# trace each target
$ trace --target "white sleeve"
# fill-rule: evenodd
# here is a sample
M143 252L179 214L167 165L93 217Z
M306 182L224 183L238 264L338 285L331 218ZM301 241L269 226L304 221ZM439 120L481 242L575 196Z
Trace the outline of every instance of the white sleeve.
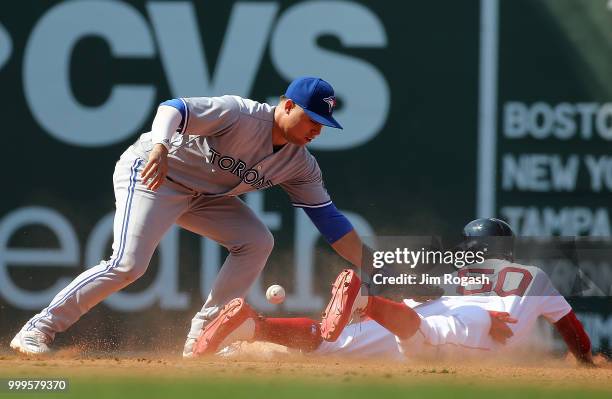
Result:
M435 315L422 318L419 331L423 336L425 343L430 345L437 346L449 344L464 347L478 349L489 349L491 342L489 331L491 327L491 321L489 313L485 310L476 306L462 306L455 309L449 315Z
M570 312L572 309L566 299L559 293L546 273L538 269L535 275L532 285L533 289L527 293L531 296L530 300L534 303L535 310L548 321L551 323L555 323Z
M162 105L158 107L157 113L152 123L151 138L152 144L163 144L169 151L170 147L170 141L172 137L177 130L182 120L182 116L179 110L171 106Z

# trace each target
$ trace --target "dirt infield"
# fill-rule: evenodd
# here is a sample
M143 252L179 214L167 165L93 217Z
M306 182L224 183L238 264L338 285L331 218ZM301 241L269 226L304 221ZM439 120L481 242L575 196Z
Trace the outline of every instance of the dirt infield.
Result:
M587 388L612 392L612 365L604 364L595 369L579 367L572 361L546 359L538 361L496 361L488 358L477 362L446 362L426 363L371 361L340 359L283 353L279 348L262 347L253 345L236 358L222 358L214 357L183 361L177 354L143 353L100 355L83 355L76 349L65 349L46 359L30 358L6 352L0 353L0 378L48 377L85 378L91 377L138 378L154 379L158 378L195 379L199 378L220 379L246 378L261 381L281 379L296 379L318 384L358 381L372 381L382 383L403 384L414 383L477 384L482 387L490 385L535 386L542 388Z

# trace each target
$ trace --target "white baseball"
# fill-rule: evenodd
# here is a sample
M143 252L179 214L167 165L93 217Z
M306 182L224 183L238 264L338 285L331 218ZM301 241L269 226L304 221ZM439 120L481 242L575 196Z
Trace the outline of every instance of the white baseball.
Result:
M269 286L266 292L266 297L268 301L269 302L273 304L281 304L285 299L285 294L286 296L285 289L281 286L276 284L274 285Z

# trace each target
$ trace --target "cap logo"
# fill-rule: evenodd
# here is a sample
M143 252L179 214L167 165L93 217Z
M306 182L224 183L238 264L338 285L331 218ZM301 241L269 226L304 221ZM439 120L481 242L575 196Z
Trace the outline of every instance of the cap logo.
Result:
M331 114L336 105L336 100L334 96L330 96L323 99L328 105L329 107L329 113Z

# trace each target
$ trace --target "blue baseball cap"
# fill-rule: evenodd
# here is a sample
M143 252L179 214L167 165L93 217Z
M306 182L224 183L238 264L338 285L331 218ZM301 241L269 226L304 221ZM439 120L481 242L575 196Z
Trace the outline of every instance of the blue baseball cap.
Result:
M291 82L286 91L285 96L300 106L309 117L314 121L323 125L343 130L342 126L331 116L336 105L336 100L333 88L329 83L322 79L313 77L300 77Z

